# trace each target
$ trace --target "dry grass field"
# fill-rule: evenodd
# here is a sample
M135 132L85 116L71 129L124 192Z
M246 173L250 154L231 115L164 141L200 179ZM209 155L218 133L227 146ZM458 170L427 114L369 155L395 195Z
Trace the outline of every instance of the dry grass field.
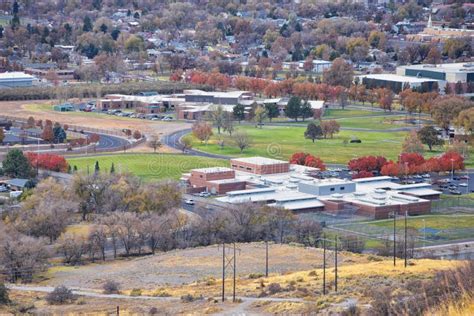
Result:
M154 310L161 314L184 314L189 315L218 314L231 315L241 313L274 314L293 314L338 313L349 308L354 302L363 307L370 303L370 294L382 286L397 288L411 281L430 279L437 271L457 267L461 261L412 260L406 269L401 259L395 268L389 258L341 252L339 256L338 283L338 293L335 292L334 275L334 255L332 251L327 252L328 264L326 276L328 295L322 296L323 271L322 266L322 250L294 245L271 244L269 250L269 277L265 277L265 252L263 243L238 244L236 293L238 297L253 298L233 303L229 300L232 292L232 273L226 275L226 303L220 303L221 283L222 248L212 246L181 250L139 258L119 260L102 264L92 264L76 267L53 267L40 277L37 286L64 286L87 289L90 293L101 293L105 280L114 280L120 284L123 297L106 299L102 298L81 297L72 304L52 307L46 304L43 293L12 291L12 298L20 305L32 308L35 313L69 314L110 315L120 306L122 315L144 314ZM179 298L188 295L199 299L189 302Z
M167 122L143 120L137 119L113 116L97 113L75 112L61 112L53 111L52 106L55 103L51 101L40 100L38 101L8 101L0 102L0 113L6 115L17 116L27 118L32 115L35 119L48 119L62 123L84 126L88 127L115 130L130 129L134 130L137 129L147 134L166 134L183 128L187 124L182 122Z

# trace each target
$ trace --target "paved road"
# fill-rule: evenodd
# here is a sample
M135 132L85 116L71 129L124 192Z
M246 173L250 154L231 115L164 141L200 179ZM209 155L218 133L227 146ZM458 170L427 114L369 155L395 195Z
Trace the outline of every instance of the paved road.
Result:
M99 298L116 299L143 300L171 301L178 301L181 299L177 297L166 297L144 296L131 296L120 294L102 294L90 289L78 288L71 288L72 292L77 295L82 296ZM304 300L299 298L276 298L268 297L264 298L248 297L239 297L241 296L235 298L242 300L242 302L262 302L266 301L277 302L304 302ZM7 288L18 291L31 291L36 292L51 293L54 289L54 287L46 286L28 286L12 284L6 284Z
M162 142L167 146L178 150L182 150L182 146L180 143L180 139L185 135L191 132L193 130L189 129L183 129L164 136L162 138ZM185 152L190 155L197 156L212 158L223 159L229 159L233 157L226 156L209 153L208 153L192 149L189 149Z
M125 146L130 144L130 142L126 139L116 136L114 136L106 134L99 134L100 137L99 142L97 146L97 149L112 149L117 148L120 150ZM85 132L85 134L90 135L95 134L90 132Z

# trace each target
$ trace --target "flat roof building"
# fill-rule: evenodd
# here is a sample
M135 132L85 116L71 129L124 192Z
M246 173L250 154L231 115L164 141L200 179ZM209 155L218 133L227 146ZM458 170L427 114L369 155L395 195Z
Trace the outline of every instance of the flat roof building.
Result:
M369 75L364 75L359 77L361 81L366 87L371 89L376 88L386 88L391 89L394 93L398 93L402 91L407 85L412 89L416 89L424 91L431 91L444 88L445 83L444 81L430 78L424 78L412 77L403 75L387 74L371 74Z
M459 82L463 83L470 82L474 81L474 63L449 63L445 64L434 65L430 64L424 64L404 66L397 67L397 75L411 77L422 78L426 78L454 83Z
M230 161L232 169L246 172L250 173L261 174L266 174L285 173L289 172L290 165L288 162L269 158L261 157L251 157L249 158L241 158L231 159Z
M35 78L34 76L27 74L23 72L7 72L3 73L0 73L0 89L5 88L27 87L31 87Z
M253 100L253 94L248 91L240 91L218 92L211 92L200 90L193 89L189 90L185 90L183 91L185 102L198 103L207 103L225 105L236 105L245 100Z

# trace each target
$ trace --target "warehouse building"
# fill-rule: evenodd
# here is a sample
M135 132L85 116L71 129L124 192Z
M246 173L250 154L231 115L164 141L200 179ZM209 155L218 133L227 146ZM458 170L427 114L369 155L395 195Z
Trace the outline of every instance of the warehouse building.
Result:
M412 89L425 92L434 91L438 91L438 89L443 89L445 85L445 81L435 79L427 78L412 77L408 76L391 74L372 74L368 75L364 75L359 77L361 82L369 89L378 88L386 88L391 89L394 93L398 93L408 87Z
M5 88L31 87L33 85L33 81L36 79L34 76L27 74L23 72L6 72L4 73L0 73L0 89Z

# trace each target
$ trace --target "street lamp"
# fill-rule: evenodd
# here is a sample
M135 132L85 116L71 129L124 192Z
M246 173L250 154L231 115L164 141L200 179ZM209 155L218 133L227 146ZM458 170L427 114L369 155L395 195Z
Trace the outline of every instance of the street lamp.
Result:
M452 180L454 177L454 159L452 158L450 159L451 163L451 170Z

